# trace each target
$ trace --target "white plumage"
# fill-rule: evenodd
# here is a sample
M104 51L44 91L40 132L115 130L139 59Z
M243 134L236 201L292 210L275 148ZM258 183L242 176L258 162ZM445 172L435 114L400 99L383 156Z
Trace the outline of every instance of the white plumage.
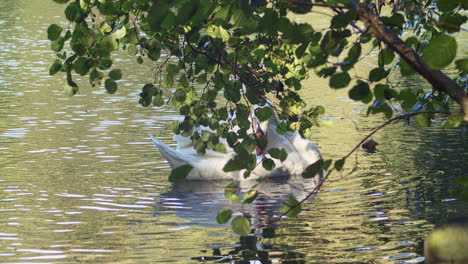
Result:
M277 133L276 129L279 122L278 117L274 116L265 122L259 122L254 118L253 122L254 126L258 126L266 135L268 143L262 155L257 155L257 162L258 166L252 171L248 180L253 180L265 177L288 175L297 175L302 173L306 167L322 158L317 147L309 140L302 138L298 132L288 132L282 135ZM226 139L220 138L220 142L226 145L227 152L223 153L207 149L205 155L199 155L194 148L189 137L185 137L175 134L174 139L177 144L177 149L173 149L154 137L150 135L150 137L160 152L168 161L172 169L186 164L190 165L194 168L186 178L190 180L244 180L244 170L231 172L224 172L222 167L237 154L227 145ZM268 150L273 148L284 149L288 155L286 159L282 162L276 159L272 159L275 163L275 168L271 171L265 170L261 164L262 159L266 157L271 158L268 152ZM202 130L207 130L210 128L199 128Z

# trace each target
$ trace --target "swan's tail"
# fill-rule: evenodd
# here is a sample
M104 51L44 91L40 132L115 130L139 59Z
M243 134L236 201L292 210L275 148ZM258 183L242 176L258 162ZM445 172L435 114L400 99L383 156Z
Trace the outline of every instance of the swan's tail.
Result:
M182 155L171 148L158 139L151 135L149 135L149 136L159 151L167 160L172 168L175 168L189 163L189 162L183 159Z

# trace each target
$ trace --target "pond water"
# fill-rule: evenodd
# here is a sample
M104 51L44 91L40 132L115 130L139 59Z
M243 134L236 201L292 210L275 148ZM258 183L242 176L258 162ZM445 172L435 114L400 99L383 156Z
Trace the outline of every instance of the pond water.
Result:
M297 218L281 220L274 225L267 225L273 216L280 214L281 201L289 196L302 197L315 183L293 179L289 182L270 182L261 187L266 191L253 205L241 207L227 203L221 190L225 183L213 182L206 183L194 182L172 185L167 182L170 167L149 141L148 132L171 144L170 124L181 117L171 107L143 108L136 103L142 84L151 80L151 64L138 65L132 57L120 56L114 65L124 70L125 75L116 94L106 94L104 88L91 88L85 79L79 80L81 91L71 98L63 94L64 77L51 78L47 70L54 57L46 37L46 29L50 23L63 23L62 13L63 7L48 1L5 0L0 2L0 263L197 263L201 262L280 263L422 263L422 241L434 224L443 222L451 215L468 215L468 203L458 200L454 193L456 176L468 174L468 132L462 128L445 130L438 125L426 129L398 124L386 129L374 138L381 143L376 154L360 152L348 161L344 174L334 174L319 194L304 204L304 211ZM345 91L331 91L321 80L310 79L304 94L311 104L324 104L328 110L325 118L333 121L333 126L316 128L313 138L326 158L338 159L346 154L373 127L385 121L381 116L365 117L365 106L348 100ZM255 228L255 235L243 239L233 233L228 225L217 225L214 218L218 210L226 207L249 213Z

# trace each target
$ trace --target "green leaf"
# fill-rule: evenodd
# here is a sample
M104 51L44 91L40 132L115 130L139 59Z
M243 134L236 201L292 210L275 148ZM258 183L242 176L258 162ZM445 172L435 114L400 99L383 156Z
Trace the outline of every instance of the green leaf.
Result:
M459 32L461 28L461 25L465 23L467 21L467 17L458 13L454 14L451 12L447 12L443 14L442 15L439 20L439 25L443 28L449 33L452 33Z
M228 222L232 215L232 210L226 208L219 211L218 212L216 218L217 223L220 224L224 224Z
M380 100L385 99L385 90L389 89L390 87L388 85L384 84L376 84L374 88L374 96L378 99Z
M451 36L443 34L436 36L430 40L429 44L423 49L423 58L431 68L439 70L447 66L453 61L456 56L457 50L457 44L456 40Z
M73 2L69 4L65 10L65 13L66 19L72 22L79 22L79 19L80 21L82 16L81 13L81 9L77 3L75 2Z
M262 161L262 166L268 171L270 171L274 169L276 165L275 164L273 160L268 158L267 158Z
M81 57L77 59L73 65L73 67L74 71L82 76L86 75L89 72L90 68L90 64L88 58L85 57Z
M366 99L371 93L368 83L358 80L358 84L357 84L350 89L348 93L349 97L353 100L357 101Z
M117 50L119 46L119 45L116 39L112 36L105 36L102 40L97 43L94 50L96 54L102 57L108 57L111 52Z
M394 60L395 56L394 52L392 50L388 49L384 49L380 51L378 57L378 63L381 67L384 65L390 64Z
M335 161L334 166L336 170L341 171L343 167L345 162L345 158Z
M240 200L237 194L236 193L237 189L238 189L237 185L233 182L229 184L225 187L224 196L230 201L236 203L238 203Z
M79 88L78 86L74 85L73 86L68 84L67 83L64 87L64 91L67 96L72 96L76 94L78 92Z
M463 72L468 73L468 58L463 58L465 59L460 59L456 61L455 62L457 69Z
M303 171L302 176L304 178L312 178L314 177L322 170L323 166L323 160L321 159L310 165Z
M332 163L332 160L330 159L328 160L326 160L324 161L322 166L323 170L328 170L328 169Z
M62 50L64 46L64 43L65 41L63 37L58 37L58 38L51 42L51 49L56 52L58 52Z
M272 148L273 149L269 149L268 152L273 158L278 159L283 162L287 158L288 154L287 153L284 149Z
M344 28L354 20L355 20L357 16L357 12L355 9L351 9L347 12L341 13L333 17L331 23L333 27L338 28Z
M53 64L51 66L49 70L49 75L53 76L54 75L62 69L62 64L60 60L58 59L56 60L55 60Z
M118 12L117 7L112 0L99 0L99 5L98 7L101 14L105 16L112 16L117 14Z
M121 39L126 36L127 32L126 28L127 27L123 26L121 27L114 32L113 35L116 39Z
M160 30L161 29L161 25L167 13L169 13L169 5L166 0L162 1L154 2L150 9L149 8L147 19L151 30L156 32Z
M390 17L381 17L382 22L386 24L386 25L390 25L395 26L399 28L402 28L404 23L405 23L405 20L403 15L399 13L395 13Z
M187 98L187 94L184 89L178 89L174 92L173 97L173 99L177 102L181 103L185 102L186 98Z
M105 82L105 88L109 94L113 94L117 91L118 87L117 84L114 80L110 79L106 79Z
M301 205L295 198L291 197L289 197L285 203L285 204L282 210L283 213L286 213L287 216L292 218L293 217L297 216L302 210L302 206Z
M437 2L437 6L440 11L444 12L451 11L457 8L462 2L463 1L457 0L438 0ZM466 4L466 0L464 4L465 6Z
M463 122L464 118L463 117L461 114L453 114L449 116L447 120L443 125L444 128L451 128L460 126Z
M225 153L227 152L226 147L225 145L221 143L217 143L214 148L215 151Z
M234 232L242 236L246 236L250 234L251 228L250 221L244 216L237 216L233 218L232 223L232 228Z
M351 80L351 79L350 75L346 72L339 72L341 73L337 73L331 76L329 83L330 87L336 89L343 88L347 86Z
M178 182L185 181L187 177L193 168L192 166L187 164L188 165L183 165L172 170L169 176L169 181L173 183Z
M163 98L162 94L157 94L159 95L154 96L152 102L154 106L159 107L163 105L164 105L165 101L164 100L164 96Z
M351 64L355 64L358 60L361 55L361 53L362 49L360 44L359 43L355 43L350 49L348 53L348 57L344 60L348 62Z
M210 37L215 38L219 38L223 40L224 42L229 41L230 37L230 35L228 31L221 26L215 25L209 25L207 28L207 33Z
M415 116L414 119L419 126L424 127L429 127L431 124L431 115L427 114L419 114Z
M120 80L122 77L122 71L119 69L113 69L115 70L111 70L108 75L109 75L110 78L114 80Z
M52 41L53 41L59 38L63 29L59 26L57 24L53 24L49 26L47 31L48 39Z
M273 115L273 111L272 108L268 107L264 107L262 108L258 108L255 110L255 114L261 123L262 122L267 120Z
M415 71L404 59L400 59L399 64L400 68L400 72L403 77L406 77L411 75L415 73Z
M239 162L239 159L236 159L237 155L235 158L231 159L227 162L223 168L223 171L226 172L237 171L243 169L244 169L245 166Z
M401 102L401 105L404 110L409 110L413 108L413 107L417 102L418 98L416 94L410 89L404 89L398 94L398 98Z
M371 70L369 74L369 80L372 82L377 82L387 77L388 76L388 72L384 69L379 67Z
M242 204L250 204L258 197L259 193L257 190L252 190L248 192L244 195L244 200Z
M224 96L226 99L235 103L239 102L240 98L241 98L240 85L237 81L236 83L230 83L230 84L225 86L224 91Z
M93 69L90 74L89 79L90 77L90 81L93 86L102 84L101 83L101 81L104 77L104 75L99 70L95 69Z

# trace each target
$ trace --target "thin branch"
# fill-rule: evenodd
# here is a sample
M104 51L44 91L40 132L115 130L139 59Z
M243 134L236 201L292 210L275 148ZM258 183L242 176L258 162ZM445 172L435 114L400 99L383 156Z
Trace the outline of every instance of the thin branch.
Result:
M410 113L402 115L395 117L376 127L372 129L372 131L359 142L349 153L345 155L342 159L346 159L360 148L361 145L376 133L385 127L391 124L394 124L401 120L413 117L420 114L437 114L450 115L450 112L436 111L422 111L420 112ZM326 174L321 180L315 188L304 198L295 205L292 206L287 204L286 205L291 207L287 211L283 212L275 221L277 221L290 212L298 206L302 204L310 198L318 193L327 179L328 179L331 174L335 169L333 166L332 168L328 170Z

